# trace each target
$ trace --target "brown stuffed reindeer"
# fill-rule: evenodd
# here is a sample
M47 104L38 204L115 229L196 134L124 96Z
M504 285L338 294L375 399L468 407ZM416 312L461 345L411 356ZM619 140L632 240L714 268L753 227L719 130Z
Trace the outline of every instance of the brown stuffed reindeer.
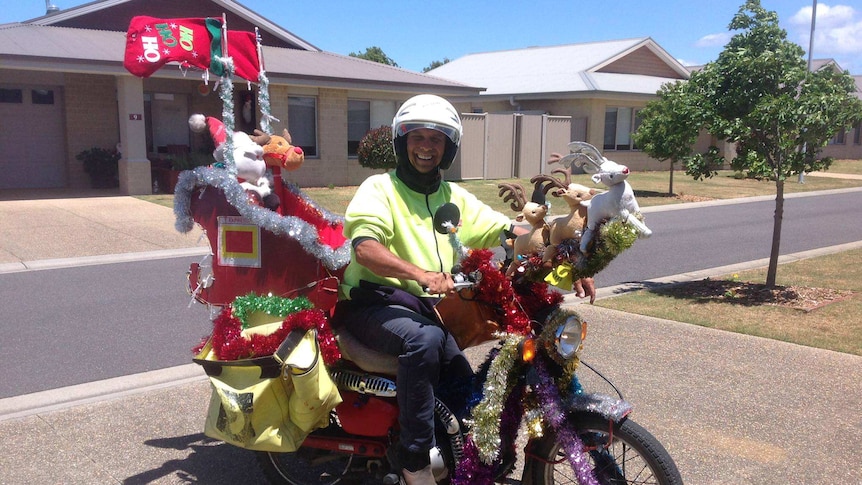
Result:
M569 213L553 220L549 226L549 244L545 249L543 257L543 264L547 267L552 266L553 260L557 253L557 245L568 239L574 239L580 241L584 228L587 223L587 208L580 203L592 198L596 191L585 186L571 182L571 167L552 170L552 174L559 174L563 175L563 180L553 176L545 175L537 175L530 179L533 184L541 184L543 192L563 199L569 209ZM554 153L549 161L550 164L559 161L561 155Z
M535 253L541 252L544 248L547 237L548 227L544 219L547 213L547 206L536 202L527 202L524 188L520 184L514 183L497 184L500 189L499 194L505 202L511 201L509 206L515 211L520 212L515 220L519 222L525 221L531 225L529 232L516 237L513 243L514 257L507 270L507 276L513 275L522 264L523 258Z

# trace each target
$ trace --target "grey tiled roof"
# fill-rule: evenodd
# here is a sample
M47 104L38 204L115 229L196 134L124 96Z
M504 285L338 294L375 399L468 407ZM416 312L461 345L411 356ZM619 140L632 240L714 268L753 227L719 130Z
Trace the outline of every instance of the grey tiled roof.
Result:
M123 67L125 32L120 32L17 23L0 25L0 64L5 68L34 69L61 71L118 74L127 73ZM293 49L263 46L267 74L272 83L290 83L295 82L334 87L415 91L431 91L443 94L469 95L478 93L480 89L457 82L347 56L321 51ZM178 68L167 65L153 76L178 76Z

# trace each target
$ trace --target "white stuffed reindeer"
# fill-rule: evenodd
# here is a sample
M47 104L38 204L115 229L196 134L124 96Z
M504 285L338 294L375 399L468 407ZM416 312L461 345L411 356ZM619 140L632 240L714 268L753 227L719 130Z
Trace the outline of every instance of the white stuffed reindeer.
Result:
M581 202L587 209L587 224L580 242L581 252L586 253L599 225L603 220L619 217L625 222L632 225L638 231L639 237L647 238L653 234L651 230L634 215L640 212L632 187L626 180L630 172L627 167L607 159L593 146L584 142L571 142L569 146L571 153L559 161L565 166L569 166L573 163L592 175L592 180L596 183L600 183L608 187L607 191L595 195L589 200Z

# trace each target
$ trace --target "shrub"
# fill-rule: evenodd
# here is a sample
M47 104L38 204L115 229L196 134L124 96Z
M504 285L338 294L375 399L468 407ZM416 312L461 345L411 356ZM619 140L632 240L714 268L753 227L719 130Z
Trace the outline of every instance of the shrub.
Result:
M361 140L357 149L358 161L362 167L375 169L391 169L396 167L396 159L392 143L391 126L381 126L381 127L369 130Z
M120 154L116 150L97 147L93 147L77 154L75 158L83 163L85 172L90 176L93 188L110 188L119 186L118 162L120 158Z

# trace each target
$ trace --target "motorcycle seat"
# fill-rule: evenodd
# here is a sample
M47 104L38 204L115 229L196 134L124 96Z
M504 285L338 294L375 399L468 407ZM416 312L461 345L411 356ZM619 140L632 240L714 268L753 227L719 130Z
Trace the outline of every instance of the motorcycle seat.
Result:
M397 375L398 363L397 356L391 355L372 349L361 342L345 328L340 328L334 331L338 345L344 359L351 361L364 371L371 373L393 376Z

